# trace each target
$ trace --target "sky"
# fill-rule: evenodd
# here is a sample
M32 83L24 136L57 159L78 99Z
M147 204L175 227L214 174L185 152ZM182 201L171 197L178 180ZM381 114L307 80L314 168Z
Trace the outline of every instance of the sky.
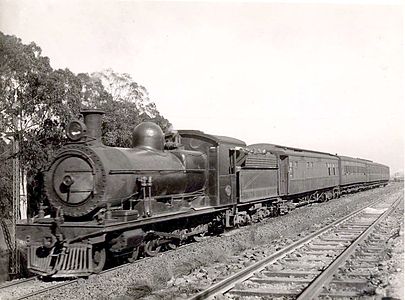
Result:
M393 173L404 169L404 43L403 8L400 1L313 1L309 3L301 1L276 2L226 1L126 1L108 0L61 1L49 0L0 0L0 31L17 36L27 43L33 41L41 47L44 55L50 57L52 68L67 68L76 73L84 72L89 73L111 68L117 72L130 74L136 82L146 87L161 114L171 122L175 129L197 129L207 133L230 136L243 140L248 144L266 142L368 159L388 165Z

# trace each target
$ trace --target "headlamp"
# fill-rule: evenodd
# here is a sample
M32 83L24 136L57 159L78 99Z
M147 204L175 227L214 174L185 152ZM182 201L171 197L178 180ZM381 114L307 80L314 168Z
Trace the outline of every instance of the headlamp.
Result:
M66 130L67 136L69 139L73 141L77 141L82 138L85 134L87 129L85 124L82 122L78 120L72 120L68 125Z

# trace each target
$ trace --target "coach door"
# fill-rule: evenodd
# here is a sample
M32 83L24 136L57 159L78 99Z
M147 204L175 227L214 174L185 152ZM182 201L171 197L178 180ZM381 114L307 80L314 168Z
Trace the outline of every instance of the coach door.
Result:
M280 163L279 164L279 194L282 195L286 195L288 192L288 188L289 164L289 160L288 156L284 155L280 155L279 158Z

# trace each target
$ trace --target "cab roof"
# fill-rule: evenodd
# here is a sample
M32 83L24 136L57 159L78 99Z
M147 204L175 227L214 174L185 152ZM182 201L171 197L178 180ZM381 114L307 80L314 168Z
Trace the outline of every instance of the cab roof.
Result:
M225 144L230 144L235 146L246 147L246 143L240 140L235 138L217 135L215 135L205 134L204 132L196 130L180 130L177 132L181 135L179 136L188 137L195 137L195 138L207 140L216 145Z

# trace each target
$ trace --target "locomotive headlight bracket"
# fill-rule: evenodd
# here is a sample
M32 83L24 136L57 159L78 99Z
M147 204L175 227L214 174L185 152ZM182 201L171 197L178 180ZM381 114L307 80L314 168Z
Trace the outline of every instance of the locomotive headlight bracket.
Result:
M77 141L81 139L81 138L85 136L87 129L86 125L81 121L79 120L73 120L72 122L71 120L67 126L66 133L68 138L72 141Z

